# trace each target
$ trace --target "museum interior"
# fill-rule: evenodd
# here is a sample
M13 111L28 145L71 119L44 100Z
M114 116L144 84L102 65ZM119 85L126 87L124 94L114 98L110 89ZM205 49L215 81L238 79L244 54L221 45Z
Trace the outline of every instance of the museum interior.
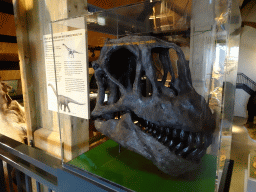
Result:
M256 0L85 0L0 0L0 145L0 192L29 192L112 191L159 191L190 192L256 192L256 186L256 98Z

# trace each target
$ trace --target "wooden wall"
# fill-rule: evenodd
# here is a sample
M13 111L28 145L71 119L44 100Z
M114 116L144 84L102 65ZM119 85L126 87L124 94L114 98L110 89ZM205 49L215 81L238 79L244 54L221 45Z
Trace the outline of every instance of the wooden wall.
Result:
M5 80L20 79L19 64L18 52L18 48L16 38L15 22L14 21L13 9L12 2L10 1L4 0L6 1L0 1L0 24L1 22L0 29L0 74L1 80Z

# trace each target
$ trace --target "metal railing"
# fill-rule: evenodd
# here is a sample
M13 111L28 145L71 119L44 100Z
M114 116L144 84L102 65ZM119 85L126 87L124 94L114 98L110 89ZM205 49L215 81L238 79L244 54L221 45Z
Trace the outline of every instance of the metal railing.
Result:
M3 135L0 135L0 192L8 192L6 191L14 192L36 192L41 192L41 189L48 190L48 192L57 191L57 178L56 167L61 167L61 161L49 155L43 151L26 145L18 142L7 137Z
M64 192L77 191L81 192L88 191L97 191L101 192L106 191L114 192L118 191L122 192L131 190L104 179L77 169L72 170L63 167L61 160L58 159L41 150L16 141L10 138L0 134L0 192L47 192Z
M247 76L246 75L242 73L238 73L237 76L236 87L244 90L248 93L251 94L256 91L256 82L255 82Z

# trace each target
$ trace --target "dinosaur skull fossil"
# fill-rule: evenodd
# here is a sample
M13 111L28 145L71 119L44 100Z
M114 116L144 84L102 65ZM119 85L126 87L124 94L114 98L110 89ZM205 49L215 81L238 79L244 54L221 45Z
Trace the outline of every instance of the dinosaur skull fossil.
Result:
M102 49L99 59L92 64L95 71L95 76L98 86L98 96L96 106L92 113L92 117L96 118L95 123L96 129L125 147L138 153L151 160L160 170L171 175L176 176L197 168L208 147L212 141L212 137L215 127L215 120L211 111L204 98L195 91L192 85L189 67L182 51L177 45L149 36L129 36L114 40L108 40ZM156 53L162 65L164 73L161 81L158 81L152 57ZM177 70L176 76L170 60L169 49L174 49L178 55ZM143 80L144 76L150 82L152 91L151 95L145 95L143 91ZM169 86L165 86L168 72L170 73L171 79ZM107 102L104 102L105 92L109 90L109 97Z

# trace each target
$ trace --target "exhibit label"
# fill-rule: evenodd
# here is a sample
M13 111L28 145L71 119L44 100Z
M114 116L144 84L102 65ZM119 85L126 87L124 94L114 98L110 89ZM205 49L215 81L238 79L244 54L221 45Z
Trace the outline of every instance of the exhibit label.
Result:
M45 66L46 68L47 89L48 99L48 108L49 110L82 118L89 119L88 79L88 75L86 44L85 29L70 31L60 33L56 33L52 36L53 35L44 35Z

